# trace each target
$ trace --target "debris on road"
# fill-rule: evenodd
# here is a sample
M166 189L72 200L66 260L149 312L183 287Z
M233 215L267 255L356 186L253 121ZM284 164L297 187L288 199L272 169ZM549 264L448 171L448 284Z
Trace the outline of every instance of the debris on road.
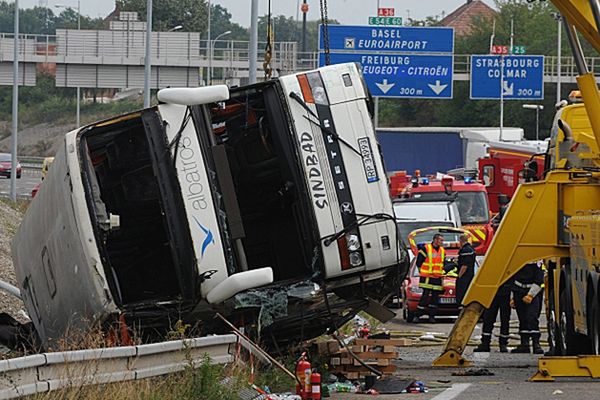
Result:
M377 381L373 386L373 389L377 390L381 394L395 394L404 393L415 383L414 379L398 377L395 376L391 377L386 377Z
M493 376L494 374L493 372L486 368L469 368L471 369L462 370L455 372L452 373L452 376Z

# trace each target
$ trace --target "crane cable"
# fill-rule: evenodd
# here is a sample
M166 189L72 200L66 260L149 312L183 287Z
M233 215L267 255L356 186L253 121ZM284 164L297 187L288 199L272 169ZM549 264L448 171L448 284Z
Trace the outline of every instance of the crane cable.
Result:
M273 38L271 18L271 0L269 0L268 5L268 14L266 34L266 43L264 57L263 68L265 76L265 81L271 79L272 73L271 61L272 55L272 44Z
M328 13L327 0L320 0L321 27L322 38L323 42L323 48L325 60L325 65L331 65L330 54L329 34L328 23Z

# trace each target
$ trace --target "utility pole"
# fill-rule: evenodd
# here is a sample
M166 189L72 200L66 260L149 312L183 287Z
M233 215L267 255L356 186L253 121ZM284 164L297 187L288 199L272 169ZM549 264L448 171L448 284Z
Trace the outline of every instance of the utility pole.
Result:
M16 190L17 168L17 141L18 119L18 87L19 67L19 63L18 59L19 55L19 9L18 0L15 0L14 5L15 9L14 14L14 40L13 63L13 82L12 105L12 140L11 163L11 172L10 177L11 181L10 194L12 200L16 201L17 197Z
M81 90L80 86L77 86L76 89L77 102L76 103L76 126L79 127L80 125L80 108L81 94ZM81 15L80 4L80 0L78 0L77 6L78 14L78 31L82 30L81 29Z
M307 0L303 0L302 13L303 13L302 26L302 53L306 53L306 45L307 15L308 7Z
M249 83L252 84L256 83L257 79L257 68L258 46L258 0L252 0L251 5L251 27L250 31L249 68Z
M145 64L144 85L144 108L150 107L151 89L150 90L151 68L151 52L152 30L152 0L147 0L147 12L146 35Z
M206 84L209 85L212 80L211 69L212 60L211 33L211 2L212 1L208 0L207 19L207 46L209 61L209 66L207 70L207 75Z

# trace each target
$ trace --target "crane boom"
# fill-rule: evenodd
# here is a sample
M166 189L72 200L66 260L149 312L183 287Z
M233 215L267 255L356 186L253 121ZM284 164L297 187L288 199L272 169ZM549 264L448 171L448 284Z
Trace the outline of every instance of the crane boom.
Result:
M480 269L472 282L463 302L465 306L451 332L442 354L433 362L433 366L465 366L471 363L461 356L475 326L485 308L489 307L499 287L513 276L526 263L542 259L555 258L569 258L570 246L568 219L583 210L597 210L600 203L600 173L595 170L585 169L575 163L564 160L557 160L543 181L521 184L516 192ZM564 17L569 42L579 71L577 80L591 125L595 141L600 149L600 98L594 75L588 71L578 38L577 32L581 33L596 50L600 51L600 4L598 0L551 0ZM561 127L562 140L584 141L585 136L578 133L569 136L568 127ZM598 160L597 153L591 156Z

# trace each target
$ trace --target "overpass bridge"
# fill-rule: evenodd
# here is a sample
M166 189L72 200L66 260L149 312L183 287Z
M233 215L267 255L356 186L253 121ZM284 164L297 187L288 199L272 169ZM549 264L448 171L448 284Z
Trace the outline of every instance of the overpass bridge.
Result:
M109 88L143 87L145 55L145 31L105 30L57 30L56 35L20 35L19 60L22 66L20 74L20 85L35 85L36 64L56 65L56 85L60 87ZM218 78L232 80L238 84L249 76L249 41L214 41L212 50L207 40L201 39L199 33L187 32L152 32L152 67L151 88L159 88L170 86L198 86L204 83L204 71L211 67ZM297 71L297 42L276 42L273 47L272 67L282 75ZM0 85L11 85L14 42L13 34L0 32ZM265 43L259 43L258 59L263 59Z
M20 36L19 59L21 63L19 81L21 85L35 85L37 64L56 65L56 86L63 87L103 88L130 88L143 87L145 54L145 32L122 30L57 30L56 35L32 35L24 34ZM234 85L244 84L249 74L249 42L226 40L213 41L212 58L209 42L200 38L200 33L188 32L152 32L152 72L151 85L154 89L169 86L197 86L206 84L206 71L212 67L215 82L224 82ZM318 64L318 53L300 53L296 42L277 42L274 46L272 65L275 71L280 75L317 68ZM572 57L561 57L561 69L557 68L558 60L557 56L546 56L544 66L544 82L555 83L560 72L562 83L575 83L576 68ZM0 32L0 85L12 85L13 34ZM455 54L454 59L454 81L469 81L470 75L471 55ZM586 59L590 70L600 77L600 58L591 58ZM259 45L258 65L262 65L265 43Z

